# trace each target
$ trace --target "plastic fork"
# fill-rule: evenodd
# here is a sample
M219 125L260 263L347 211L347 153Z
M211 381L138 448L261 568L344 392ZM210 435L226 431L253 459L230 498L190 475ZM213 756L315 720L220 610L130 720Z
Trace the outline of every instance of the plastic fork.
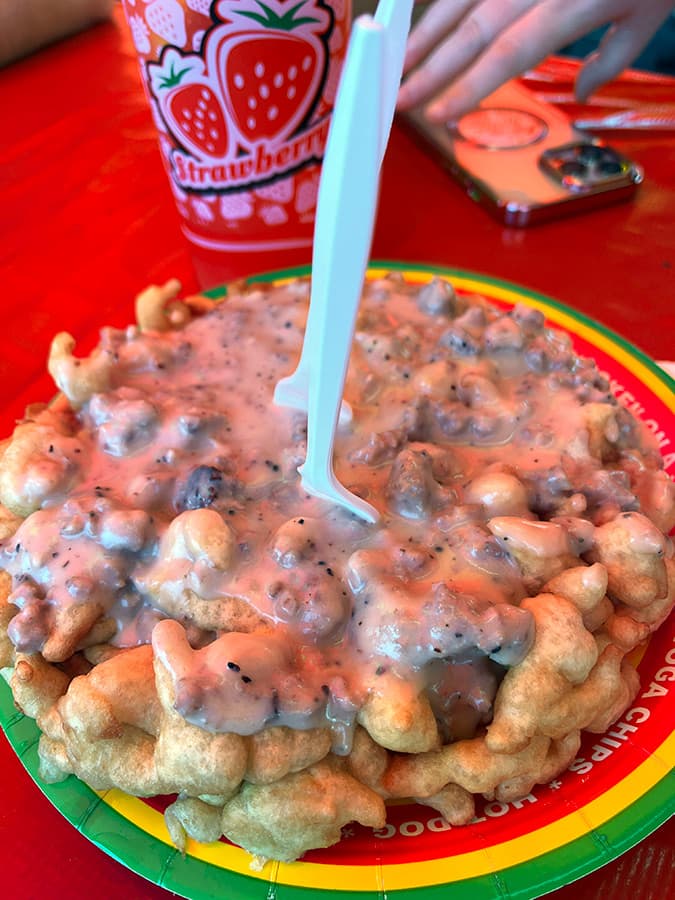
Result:
M308 423L306 462L300 467L303 487L311 494L333 501L372 523L380 517L377 510L343 486L334 475L333 450L356 315L369 253L377 201L380 151L380 117L384 52L384 31L371 18L364 16L355 21L332 120L319 188L310 304L311 330L306 331L303 352L306 368L299 374L306 383Z
M380 155L380 165L385 154L394 117L397 97L401 81L407 40L410 29L414 0L380 0L374 15L374 21L383 27L385 34L385 76L383 94L381 146Z
M387 146L395 111L396 99L401 79L407 38L410 28L413 0L380 0L374 16L374 23L385 31L383 86L381 97L381 125L378 175ZM316 281L320 278L326 250L320 237L322 229L318 203L314 240L312 267L313 287L301 356L294 372L277 383L273 400L279 405L307 411L310 375L314 366L318 364L316 351L318 320L322 314L322 304L318 300L320 292ZM351 420L351 409L344 400L341 405L340 422L344 424ZM357 23L361 22L359 29L370 16L363 16L355 21L350 44L354 39ZM364 65L364 75L372 77L376 67ZM330 164L327 147L322 172L328 171ZM347 78L349 54L344 66L341 82ZM339 114L338 104L339 94L333 114L333 124Z
M311 299L301 358L294 373L276 384L275 403L308 411L308 445L306 461L300 469L303 485L309 493L329 499L372 523L380 517L376 509L341 485L333 471L333 450L338 418L345 422L351 418L351 410L342 399L356 317L368 259L377 204L379 174L392 123L413 0L382 0L374 18L365 15L355 21L336 101L320 181L313 249Z

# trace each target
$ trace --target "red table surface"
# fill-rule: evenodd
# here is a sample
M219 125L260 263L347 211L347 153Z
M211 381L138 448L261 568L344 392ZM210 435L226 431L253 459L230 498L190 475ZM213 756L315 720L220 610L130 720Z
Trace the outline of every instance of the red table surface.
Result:
M51 335L64 328L89 341L100 325L131 322L133 296L144 285L177 276L190 292L199 286L187 245L181 234L126 28L119 16L113 24L103 25L0 72L3 121L0 142L0 300L5 338L0 356L0 382L4 385L2 433L6 433L29 400L49 398L52 386L43 371ZM511 280L552 296L608 325L658 360L675 358L675 133L615 134L612 143L645 167L646 179L634 201L524 230L504 227L491 219L395 125L385 163L373 257L449 265ZM9 898L159 898L168 895L107 857L71 827L36 789L4 738L0 736L0 852L2 895ZM608 897L663 898L669 894L674 866L675 824L673 820L612 864L551 895L562 900ZM279 267L278 256L267 267Z

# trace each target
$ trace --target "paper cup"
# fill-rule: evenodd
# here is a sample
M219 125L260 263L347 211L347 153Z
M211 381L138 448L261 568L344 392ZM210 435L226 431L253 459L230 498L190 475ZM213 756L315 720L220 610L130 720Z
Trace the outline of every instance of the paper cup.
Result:
M310 258L319 176L334 99L346 48L351 11L351 0L133 0L122 1L140 64L142 78L158 131L159 143L184 232L202 260L212 260L212 280L243 275L274 265L290 265Z

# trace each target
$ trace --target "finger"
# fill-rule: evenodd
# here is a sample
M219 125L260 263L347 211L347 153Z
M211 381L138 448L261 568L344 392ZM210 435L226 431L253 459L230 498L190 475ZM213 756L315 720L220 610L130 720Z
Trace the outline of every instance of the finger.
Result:
M541 0L504 0L498 4L488 1L477 4L457 26L455 30L402 85L398 102L399 110L427 102L486 50L500 33Z
M476 61L428 107L427 114L431 121L442 121L454 118L473 108L500 85L537 64L549 54L607 21L606 3L582 0L543 0L533 6L502 32Z
M404 74L416 65L430 53L457 24L471 7L475 5L478 0L436 0L425 12L413 28L408 38L404 68Z
M576 79L575 92L580 102L584 102L599 87L618 75L634 61L669 14L673 4L669 1L665 3L653 3L642 8L638 16L637 12L619 22L606 34L597 51L586 60Z

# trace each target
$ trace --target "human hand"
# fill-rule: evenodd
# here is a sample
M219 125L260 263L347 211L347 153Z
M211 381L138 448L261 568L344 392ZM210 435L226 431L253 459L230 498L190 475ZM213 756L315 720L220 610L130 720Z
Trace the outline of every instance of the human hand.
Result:
M426 113L431 121L445 121L463 114L503 83L537 64L548 55L602 25L611 24L597 51L588 58L580 70L576 84L577 97L583 101L598 87L618 74L633 61L675 6L674 0L434 0L410 34L404 69L404 80L399 94L398 109L406 109L431 101Z

